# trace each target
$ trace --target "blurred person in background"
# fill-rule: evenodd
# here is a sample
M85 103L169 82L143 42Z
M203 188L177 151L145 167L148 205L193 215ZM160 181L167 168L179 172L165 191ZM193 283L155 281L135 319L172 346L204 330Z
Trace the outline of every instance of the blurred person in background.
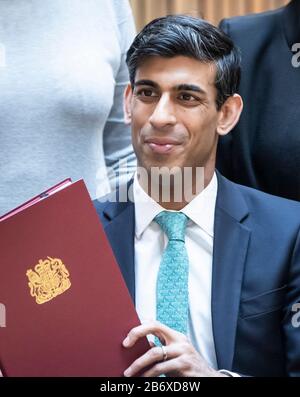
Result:
M286 6L274 11L250 15L223 20L220 25L223 31L227 33L241 50L242 60L242 76L239 92L243 98L244 104L244 109L239 122L233 131L219 140L217 167L223 175L235 182L259 189L265 192L291 199L300 201L300 117L299 113L300 93L300 0L293 0Z
M28 0L0 1L0 30L1 52L0 85L0 215L63 179L70 177L75 180L83 178L92 197L103 195L111 190L109 175L114 186L116 172L109 173L107 167L119 173L122 181L127 178L126 170L118 170L119 159L126 160L129 172L135 169L135 158L131 145L130 128L123 123L123 91L129 79L124 57L136 31L128 0L54 0L48 1Z

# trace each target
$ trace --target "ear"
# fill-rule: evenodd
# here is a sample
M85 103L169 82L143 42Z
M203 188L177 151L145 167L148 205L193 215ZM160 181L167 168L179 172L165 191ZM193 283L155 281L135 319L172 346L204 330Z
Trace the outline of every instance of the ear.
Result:
M226 135L232 130L239 120L243 107L243 102L241 96L237 94L233 94L235 95L229 97L222 106L219 112L219 118L217 128L217 133L220 135Z
M125 124L130 124L131 122L131 106L132 92L132 88L131 84L128 84L124 92L123 104L124 118Z

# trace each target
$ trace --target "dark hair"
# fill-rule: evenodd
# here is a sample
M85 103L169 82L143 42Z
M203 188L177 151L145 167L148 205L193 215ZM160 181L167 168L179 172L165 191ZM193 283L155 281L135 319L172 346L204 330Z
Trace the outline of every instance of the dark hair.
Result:
M216 75L215 84L217 91L216 105L219 110L228 97L232 96L238 89L240 78L240 54L230 38L218 28L207 22L201 19L185 15L168 15L168 16L156 19L147 24L139 34L135 38L127 53L126 61L129 71L130 80L133 87L137 68L142 62L149 57L156 56L166 57L183 56L191 57L203 62L213 62L216 66Z

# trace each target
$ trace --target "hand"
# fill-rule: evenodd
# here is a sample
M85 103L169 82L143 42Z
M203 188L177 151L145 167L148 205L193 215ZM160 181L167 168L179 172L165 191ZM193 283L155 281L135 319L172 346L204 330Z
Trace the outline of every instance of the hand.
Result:
M223 377L227 375L221 374L210 367L192 345L186 336L158 322L153 322L141 325L132 329L122 343L125 348L131 348L139 339L151 334L157 336L165 347L156 346L152 342L152 347L143 355L133 362L129 368L124 372L125 376L131 377L141 373L143 377L155 377L164 374L167 376L184 377Z

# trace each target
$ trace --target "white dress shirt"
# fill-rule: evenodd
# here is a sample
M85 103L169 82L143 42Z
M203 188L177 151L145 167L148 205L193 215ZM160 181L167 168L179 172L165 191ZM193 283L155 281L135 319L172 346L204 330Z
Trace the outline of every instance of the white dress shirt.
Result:
M189 311L188 336L193 345L211 367L217 369L216 356L212 329L211 306L212 265L213 249L214 223L215 206L217 194L217 178L215 174L206 188L181 210L189 219L186 230L186 247L189 259ZM168 238L154 219L156 215L165 210L142 189L135 174L133 189L135 208L135 264L136 308L141 322L156 319L156 281L163 252L168 242Z

